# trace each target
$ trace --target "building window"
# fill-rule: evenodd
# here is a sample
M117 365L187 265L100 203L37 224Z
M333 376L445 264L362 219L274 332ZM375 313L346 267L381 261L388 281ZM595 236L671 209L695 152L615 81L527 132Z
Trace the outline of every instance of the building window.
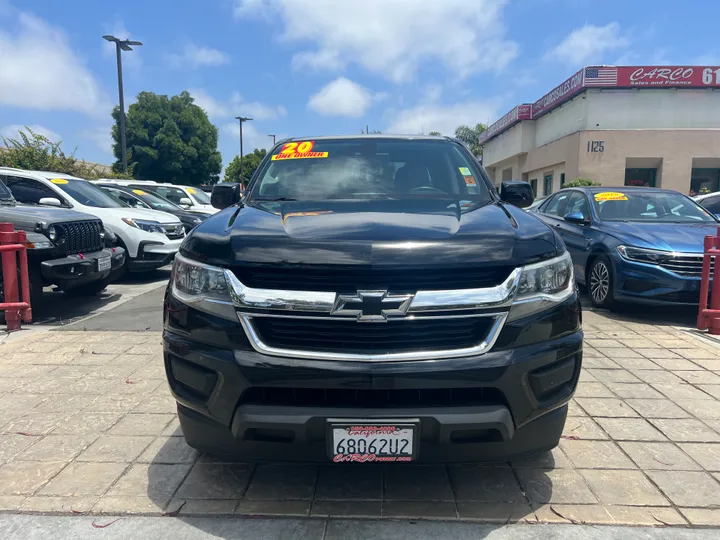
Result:
M536 179L531 179L530 182L532 189L534 197L537 197L537 186L538 180Z
M544 175L543 195L546 196L550 195L552 192L552 187L553 175L551 174Z
M629 186L656 187L657 168L625 168L625 180L624 185Z
M720 191L720 169L716 168L692 168L691 177L691 186L690 195L692 196Z
M564 188L565 184L565 173L561 173L560 176L560 187L561 189Z

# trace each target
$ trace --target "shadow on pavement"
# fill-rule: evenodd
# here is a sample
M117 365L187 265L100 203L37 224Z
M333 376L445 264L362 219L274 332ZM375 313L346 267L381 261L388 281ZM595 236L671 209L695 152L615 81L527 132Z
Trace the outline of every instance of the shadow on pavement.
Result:
M212 533L224 538L236 538L230 533L221 536L210 520L196 520L200 516L266 516L291 518L375 518L417 520L476 520L497 525L487 528L487 534L506 524L536 520L535 511L541 510L552 500L553 486L551 475L555 462L552 453L548 452L509 464L414 465L406 466L298 463L254 463L217 458L196 452L185 445L183 437L173 436L160 448L149 467L147 495L157 507L206 533ZM472 538L486 538L486 533Z

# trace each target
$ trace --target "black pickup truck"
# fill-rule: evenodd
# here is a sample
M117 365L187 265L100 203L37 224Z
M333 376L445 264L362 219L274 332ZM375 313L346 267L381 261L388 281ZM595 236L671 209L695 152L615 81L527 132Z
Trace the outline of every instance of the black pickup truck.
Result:
M41 304L43 286L55 285L71 297L98 294L110 283L112 270L122 267L125 255L124 248L112 247L100 220L93 216L67 209L18 205L9 189L0 180L0 222L12 223L16 230L26 230L31 300L34 309ZM2 288L2 273L0 273L0 298L4 295Z
M225 209L196 227L181 245L166 294L164 314L164 356L167 376L176 401L181 427L189 445L212 453L264 459L346 462L469 461L503 460L556 447L582 367L581 311L570 258L562 240L548 225L518 207L532 203L531 187L525 182L507 182L498 196L481 165L459 141L442 137L380 135L291 139L277 144L260 165L241 200L239 187L218 186L213 194L214 206Z

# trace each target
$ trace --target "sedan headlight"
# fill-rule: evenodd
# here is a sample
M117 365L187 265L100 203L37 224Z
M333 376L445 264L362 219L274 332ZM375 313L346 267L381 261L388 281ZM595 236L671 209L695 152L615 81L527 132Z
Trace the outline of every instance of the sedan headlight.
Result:
M175 257L172 273L172 291L174 296L182 302L197 309L217 315L235 321L239 321L232 303L231 290L224 269L194 261L178 254Z
M518 283L518 290L507 320L515 320L550 308L554 305L567 299L573 294L575 289L573 267L570 253L566 252L561 255L552 259L529 265L523 267Z
M122 218L122 221L134 228L138 228L147 232L156 232L164 234L165 232L162 227L160 223L155 221L127 218Z
M671 252L651 249L633 247L632 246L617 246L617 250L623 258L628 260L652 264L659 264L673 257Z

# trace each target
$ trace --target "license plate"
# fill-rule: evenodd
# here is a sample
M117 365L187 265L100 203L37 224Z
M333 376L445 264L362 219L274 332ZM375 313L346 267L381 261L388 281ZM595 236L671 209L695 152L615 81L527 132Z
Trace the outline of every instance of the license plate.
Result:
M111 258L109 257L106 257L98 259L98 271L110 270L111 268Z
M418 422L395 422L391 421L383 422L357 420L359 421L329 421L328 426L329 455L333 462L405 462L413 461L417 454L417 432Z

